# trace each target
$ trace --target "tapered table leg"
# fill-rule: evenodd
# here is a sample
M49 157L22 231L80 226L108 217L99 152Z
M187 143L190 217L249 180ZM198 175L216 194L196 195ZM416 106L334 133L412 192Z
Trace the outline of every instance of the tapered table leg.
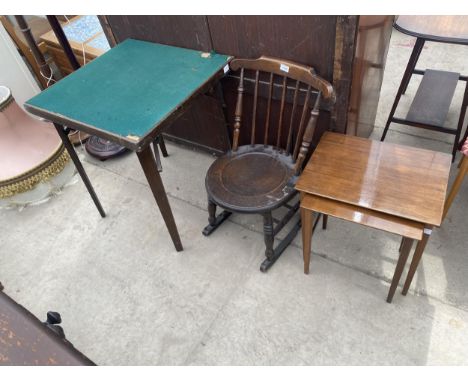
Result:
M391 303L395 292L399 282L409 254L413 244L413 240L408 238L403 237L402 243L398 260L390 288L387 298L387 303Z
M432 231L432 230L426 228L423 237L418 243L416 247L407 277L402 291L402 295L406 295L408 291L415 273L423 253L428 240Z
M322 228L325 230L327 227L328 219L328 215L324 214L323 213L322 220Z
M444 209L442 220L444 220L450 208L452 203L455 198L468 171L468 156L463 155L459 165L459 170L455 180L449 193L446 199Z
M310 256L311 248L312 232L312 228L313 215L312 211L302 208L300 209L301 213L302 234L303 248L304 274L309 274Z
M63 126L59 124L53 123L62 141L74 164L88 191L92 198L101 216L105 217L106 215L96 194L93 187L73 146L70 141L66 132Z
M172 240L177 251L182 251L183 248L175 222L167 197L152 151L150 144L140 152L137 152L137 155L152 192L162 215Z

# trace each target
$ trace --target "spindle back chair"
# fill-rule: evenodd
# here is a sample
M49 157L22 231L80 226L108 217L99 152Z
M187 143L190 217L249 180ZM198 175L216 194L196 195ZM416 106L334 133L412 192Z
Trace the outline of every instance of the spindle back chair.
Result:
M320 105L322 98L334 103L335 96L332 86L325 80L318 76L313 68L285 60L263 56L257 59L235 59L230 62L230 70L239 72L239 81L234 119L232 149L213 163L207 173L205 182L208 195L209 224L204 228L203 235L209 235L233 212L263 214L266 251L266 258L259 269L266 271L278 258L300 229L300 220L277 247L273 249L274 237L284 227L299 208L299 201L294 205L287 204L296 194L294 187L297 178L304 166L304 162L310 151L316 129ZM246 123L243 118L246 72L253 74L254 87L253 92L252 119ZM268 79L267 100L263 126L259 126L259 88L262 78ZM274 100L273 93L279 87L281 91L276 136L272 136L274 122L272 117ZM247 126L250 121L249 144L240 145L240 131ZM272 211L284 205L288 210L282 220L273 219ZM293 93L289 119L285 112L288 96ZM216 206L221 206L225 210L216 217Z

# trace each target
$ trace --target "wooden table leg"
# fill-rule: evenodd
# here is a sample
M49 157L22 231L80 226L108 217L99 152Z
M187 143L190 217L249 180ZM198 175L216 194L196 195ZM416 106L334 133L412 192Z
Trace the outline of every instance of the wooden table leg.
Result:
M402 295L406 295L408 291L415 273L423 253L428 240L433 230L425 228L424 232L423 237L418 243L416 247L407 277L402 291Z
M106 215L96 194L93 187L73 146L70 141L66 132L63 126L59 124L53 123L63 143L75 166L86 187L94 202L101 216L105 217Z
M444 210L443 214L442 221L444 220L452 203L455 198L464 179L464 178L468 172L468 157L464 155L460 162L459 169L457 176L453 184L445 202Z
M328 215L324 214L323 213L322 220L322 229L324 229L324 231L327 227L328 219Z
M403 237L402 243L398 260L387 298L387 303L391 303L395 292L401 277L401 275L406 264L407 259L413 244L413 240L405 237Z
M177 228L167 197L151 148L150 144L140 152L137 152L137 155L150 187L154 197L162 215L172 240L177 251L182 251L183 249Z
M158 172L162 172L162 166L159 152L158 145L157 141L153 141L152 146L153 144L153 147L154 155L158 171Z
M399 250L400 254L401 252L402 248L405 241L405 237L402 237L402 239L400 243Z
M312 232L313 212L304 208L301 208L301 217L302 231L303 251L304 271L305 275L309 273L310 256L311 248Z
M169 155L166 148L164 139L162 135L163 134L159 134L158 139L158 146L160 147L163 157L168 157Z

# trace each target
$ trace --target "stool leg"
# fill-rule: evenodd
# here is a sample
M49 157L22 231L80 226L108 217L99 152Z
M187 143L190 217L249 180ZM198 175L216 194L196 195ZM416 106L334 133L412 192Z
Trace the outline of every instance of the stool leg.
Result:
M399 282L409 254L413 244L413 240L408 238L403 237L402 242L400 253L391 284L387 298L387 303L391 303L395 292Z
M416 50L414 60L414 65L412 70L405 78L404 76L404 81L403 85L402 94L405 94L411 78L412 76L412 72L415 68L417 61L418 61L423 48L424 42L421 44L416 44L415 42L415 47L412 49Z
M423 237L418 243L416 247L407 277L402 291L402 295L406 295L408 291L415 273L423 253L428 240L433 230L425 230Z
M391 122L395 113L397 107L401 96L405 91L417 62L420 54L424 46L425 40L421 38L417 38L416 42L409 60L406 68L400 85L398 90L387 121L380 141L384 141Z
M302 232L303 250L304 272L305 274L309 274L310 257L312 236L312 229L313 215L312 211L308 210L304 208L300 208L301 216Z

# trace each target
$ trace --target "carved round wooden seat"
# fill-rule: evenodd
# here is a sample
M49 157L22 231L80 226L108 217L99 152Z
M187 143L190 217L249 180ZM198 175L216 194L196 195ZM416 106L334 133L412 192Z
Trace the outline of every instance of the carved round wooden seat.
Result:
M282 205L294 195L294 183L296 178L294 174L294 163L291 156L280 152L271 146L259 145L239 146L237 153L229 152L215 161L208 171L206 178L206 188L210 198L219 206L232 211L248 213L259 213L277 208Z

